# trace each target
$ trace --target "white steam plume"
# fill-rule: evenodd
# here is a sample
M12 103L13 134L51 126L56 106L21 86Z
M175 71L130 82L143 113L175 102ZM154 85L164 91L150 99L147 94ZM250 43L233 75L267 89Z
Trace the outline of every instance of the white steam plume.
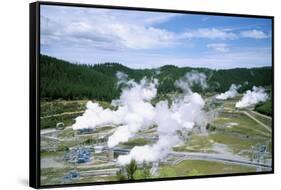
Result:
M138 131L142 128L148 127L153 124L153 120L155 113L154 108L149 101L156 96L157 92L157 88L156 87L158 83L156 79L150 82L145 78L138 83L131 80L127 82L128 87L124 88L121 95L119 100L112 101L112 105L118 105L118 110L103 109L98 103L88 102L87 104L87 108L83 115L76 118L75 120L75 124L72 126L74 130L86 128L96 128L97 126L112 125L120 125L112 136L109 137L108 144L109 147L112 147L116 145L121 142L126 142L131 137ZM125 75L118 73L117 76L122 76L123 80ZM125 79L121 82L124 83Z
M185 74L185 76L175 82L175 86L180 88L182 89L184 93L190 93L192 92L190 88L194 85L196 84L201 86L202 89L206 89L208 87L206 79L207 79L207 76L203 73L199 73L198 71L192 70L192 71Z
M197 93L193 93L190 89L190 85L195 81L193 76L192 78L192 82L188 81L188 76L192 76L188 74L186 76L178 81L174 84L178 84L186 94L172 103L170 108L167 101L161 101L156 104L154 122L158 126L157 131L159 139L155 144L151 145L139 146L135 146L128 155L122 155L118 157L118 163L122 165L129 163L131 159L135 159L138 162L148 161L151 162L160 160L166 157L173 147L178 144L182 141L179 135L179 131L188 131L192 130L196 126L201 127L205 127L208 122L210 118L208 113L203 110L205 103L202 97ZM207 84L200 77L200 84ZM199 73L202 77L201 73Z
M196 126L200 129L205 128L208 121L212 118L209 113L204 110L205 103L200 94L192 92L190 88L192 84L197 84L207 88L206 75L193 71L187 74L183 77L174 83L183 90L184 94L173 101L169 108L168 101L161 101L157 103L155 107L149 102L157 95L157 90L158 80L153 80L143 79L138 83L133 80L128 80L126 74L119 72L116 75L118 79L118 84L124 83L125 85L119 99L112 101L112 105L118 106L117 110L103 109L98 103L88 102L86 111L82 116L77 117L72 129L94 128L98 126L113 125L119 125L113 135L109 136L108 147L113 147L122 142L126 142L135 135L138 131L143 130L153 125L157 126L158 141L154 145L135 146L128 155L118 156L118 163L123 164L129 163L131 159L136 159L137 162L148 161L155 161L163 159L172 150L170 149L182 141L181 134L186 131L190 131Z
M128 79L128 75L125 73L118 71L116 73L116 78L118 79L117 86L121 85L119 84L127 83Z
M234 98L238 93L237 91L241 86L242 85L238 85L232 84L229 89L229 90L223 93L217 95L216 98L216 99L221 100L226 100L230 98Z
M241 100L236 103L235 107L239 108L243 108L251 106L257 104L257 103L266 101L268 99L268 95L263 87L259 87L253 86L252 92L251 90L247 90L245 94L243 96Z

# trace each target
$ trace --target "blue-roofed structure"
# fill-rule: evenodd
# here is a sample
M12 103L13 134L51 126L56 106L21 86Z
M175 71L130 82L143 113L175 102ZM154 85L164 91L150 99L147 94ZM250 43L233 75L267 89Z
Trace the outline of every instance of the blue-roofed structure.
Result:
M77 171L70 171L68 174L63 177L64 182L68 182L72 180L77 179L81 176L80 175Z
M85 163L90 161L91 157L91 152L89 148L80 147L78 148L72 149L72 150L66 153L64 158L65 158L66 161L73 163Z

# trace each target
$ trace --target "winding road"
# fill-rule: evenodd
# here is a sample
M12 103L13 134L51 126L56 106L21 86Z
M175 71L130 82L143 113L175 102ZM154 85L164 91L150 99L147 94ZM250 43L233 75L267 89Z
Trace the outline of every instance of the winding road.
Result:
M245 158L239 156L235 156L231 155L231 156L224 154L207 153L193 152L177 152L173 151L169 153L173 156L181 157L180 162L182 161L185 160L192 160L197 159L202 160L206 160L211 161L209 160L224 162L239 164L244 165L252 166L257 167L261 167L269 169L271 169L271 165L263 163L253 162L252 162ZM174 164L178 164L179 162L179 161L175 160Z
M268 131L271 133L272 130L271 127L268 126L263 123L250 114L246 111L243 111L241 112L250 118L255 121L263 127Z

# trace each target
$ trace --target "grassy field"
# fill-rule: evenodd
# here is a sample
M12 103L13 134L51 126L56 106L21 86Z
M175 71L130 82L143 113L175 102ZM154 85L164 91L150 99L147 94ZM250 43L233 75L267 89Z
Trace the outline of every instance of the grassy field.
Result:
M209 175L220 174L237 173L254 172L257 170L253 167L243 166L242 165L230 164L218 162L199 160L186 160L174 166L161 166L159 172L159 176L157 177L167 177L188 176L192 176Z
M173 148L174 151L183 152L212 152L212 148L213 142L208 136L209 135L194 134L193 133L187 141L186 141L184 145L176 147Z
M255 112L253 112L249 111L248 113L252 115L252 116L256 118L263 123L268 126L272 127L272 121L271 117L269 117L263 116Z
M251 136L255 136L257 135L269 137L270 135L270 133L262 126L252 119L241 113L232 113L227 116L220 116L215 120L214 125L216 125L218 129L220 129L229 132L235 132L240 133L244 135ZM233 126L228 125L233 123L235 123L235 125Z
M74 124L75 120L74 119L79 116L82 115L86 108L86 103L90 100L74 100L70 101L62 100L58 100L54 101L46 102L48 101L42 101L40 105L40 123L41 129L51 128L55 128L57 123L62 122L63 122L65 126L69 126L73 124ZM110 104L110 103L103 101L98 101L98 102L102 107L107 108L113 108Z

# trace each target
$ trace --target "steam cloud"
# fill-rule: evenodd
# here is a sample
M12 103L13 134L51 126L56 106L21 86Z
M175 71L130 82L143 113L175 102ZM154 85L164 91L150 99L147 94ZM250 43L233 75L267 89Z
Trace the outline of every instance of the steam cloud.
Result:
M151 162L160 160L164 158L170 152L172 147L182 142L179 133L182 131L189 131L195 127L196 125L205 127L207 123L207 114L203 110L205 103L201 96L197 93L191 93L193 94L186 95L180 100L173 103L170 109L167 101L160 101L156 106L155 110L156 114L154 119L155 123L158 127L157 132L159 136L159 140L155 144L151 145L139 146L134 147L128 155L123 155L118 157L118 162L121 164L125 164L129 163L131 159L134 159L138 162L149 161Z
M108 145L109 147L113 147L121 142L126 142L135 133L141 129L151 126L153 123L153 119L155 114L154 107L148 102L157 95L157 90L156 86L158 83L157 79L150 82L145 78L140 81L139 84L132 80L127 81L128 86L123 89L120 99L112 102L112 105L118 106L118 110L104 109L97 103L88 102L86 106L87 108L83 115L76 118L75 120L75 124L72 126L74 130L86 128L96 128L97 126L114 125L120 125L115 132L110 138L109 136ZM126 76L124 73L122 76L122 80L125 80L124 76ZM117 77L122 75L117 73ZM126 81L121 81L122 83Z
M135 146L128 155L122 155L118 157L118 163L123 165L129 163L132 158L138 162L147 161L155 161L163 159L170 152L172 147L182 142L182 138L180 134L191 130L196 126L200 129L204 129L206 125L212 118L213 115L203 110L205 103L200 94L194 92L189 88L194 84L198 84L207 89L206 76L202 73L192 71L180 79L175 82L176 86L182 89L184 93L182 96L175 98L169 107L168 101L160 101L154 107L150 102L157 94L157 89L158 81L155 79L150 79L144 78L138 83L133 80L128 80L128 75L117 71L118 84L124 83L126 87L123 87L120 99L112 101L112 105L118 106L118 110L103 109L98 103L88 102L86 111L82 116L77 117L72 129L94 128L98 126L113 125L118 125L117 129L109 138L107 143L109 147L113 147L122 142L126 142L135 135L138 131L146 129L154 125L157 126L158 141L154 145Z
M266 101L268 98L268 96L263 87L259 87L253 86L252 92L251 90L247 90L245 94L243 96L241 100L236 103L235 107L239 108L243 108L251 106L257 104L257 103Z
M241 86L242 85L238 85L232 84L229 89L229 90L223 93L217 95L216 98L216 99L221 100L226 100L230 98L234 98L238 93L237 91Z
M117 86L119 86L119 85L127 82L128 80L128 75L122 72L118 71L116 73L117 80L118 78Z
M175 86L180 88L182 89L184 93L192 93L190 87L196 84L201 86L203 88L201 89L206 89L208 87L206 79L207 79L207 77L204 73L200 73L197 71L192 70L192 71L185 74L185 76L175 82Z

